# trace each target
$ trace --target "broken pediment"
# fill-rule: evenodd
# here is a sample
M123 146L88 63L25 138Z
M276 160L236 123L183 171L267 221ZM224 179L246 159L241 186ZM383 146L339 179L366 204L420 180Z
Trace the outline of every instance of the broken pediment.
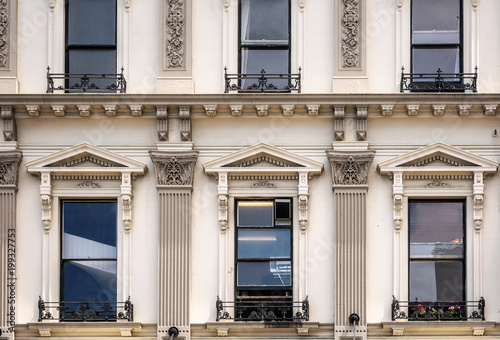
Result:
M496 172L499 163L448 144L442 142L438 142L379 163L378 168L381 174L391 174L395 172L404 173L446 173L463 173L482 172L485 174Z
M323 163L308 158L286 150L265 143L261 143L232 153L214 160L205 163L203 166L207 174L213 174L221 172L228 173L298 173L321 174L323 167Z
M109 174L116 173L121 173L144 174L147 169L145 164L100 147L87 143L81 143L76 145L26 163L27 170L33 174L48 173L105 173Z

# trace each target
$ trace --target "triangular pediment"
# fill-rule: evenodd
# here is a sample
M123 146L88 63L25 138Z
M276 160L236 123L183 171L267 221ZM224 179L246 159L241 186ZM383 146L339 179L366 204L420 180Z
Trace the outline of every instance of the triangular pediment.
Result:
M407 153L379 163L378 168L381 174L390 174L395 172L412 173L438 172L447 173L471 173L477 171L487 173L492 173L496 172L499 163L448 144L442 142L438 142L427 146L423 147Z
M33 174L38 174L43 172L66 173L119 173L126 172L134 174L144 174L147 169L145 164L130 158L97 146L87 143L82 143L56 152L32 161L26 163L27 170Z
M221 172L234 173L296 173L301 172L313 174L321 174L323 167L323 163L311 159L283 149L264 143L260 143L205 163L203 165L206 173L213 174Z

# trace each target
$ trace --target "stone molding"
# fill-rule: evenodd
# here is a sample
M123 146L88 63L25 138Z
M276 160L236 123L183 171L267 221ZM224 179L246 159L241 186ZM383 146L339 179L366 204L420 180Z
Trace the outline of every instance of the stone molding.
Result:
M341 16L341 48L342 62L341 67L345 69L361 68L360 57L360 15L361 17L360 8L360 0L341 0L342 7Z
M155 166L156 174L157 186L176 187L183 186L192 187L194 172L194 168L197 158L197 152L173 152L151 151L150 156Z
M11 187L17 189L18 179L18 173L19 167L22 157L22 153L18 151L9 151L7 152L0 152L0 188Z
M332 171L332 182L333 186L368 186L368 175L370 167L374 157L374 151L347 151L343 152L333 151L327 151L327 156L330 162Z
M165 23L166 25L165 56L165 68L168 70L184 69L186 67L185 63L186 25L186 9L185 1L181 0L166 0L166 19Z

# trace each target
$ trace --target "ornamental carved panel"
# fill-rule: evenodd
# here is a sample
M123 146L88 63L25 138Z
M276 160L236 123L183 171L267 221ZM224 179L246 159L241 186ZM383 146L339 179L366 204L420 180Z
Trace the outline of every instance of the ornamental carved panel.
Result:
M333 185L345 185L349 186L368 185L368 173L375 153L370 151L362 153L341 153L329 152L328 157L331 165L332 173L332 181Z
M166 0L166 29L165 54L166 52L165 68L174 70L177 69L185 69L186 25L185 0Z
M8 4L8 0L0 0L0 68L7 68L9 65L9 17Z
M21 159L21 153L17 152L10 152L8 153L0 153L0 186L16 186L18 177L18 170Z
M342 68L352 69L353 68L360 68L360 0L341 0L342 5L341 18L341 52Z
M157 152L152 152L151 157L155 166L157 182L157 185L164 186L192 186L194 171L194 167L197 157L196 153L191 153L177 154Z

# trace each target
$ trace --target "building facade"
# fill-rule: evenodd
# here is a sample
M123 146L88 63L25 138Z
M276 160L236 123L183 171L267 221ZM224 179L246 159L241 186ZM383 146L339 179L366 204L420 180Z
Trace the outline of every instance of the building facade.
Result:
M500 49L500 2L493 0L193 0L0 0L0 232L0 339L71 338L214 339L393 339L500 339L499 243L500 195L500 129L496 116L500 98L500 62L494 57Z

